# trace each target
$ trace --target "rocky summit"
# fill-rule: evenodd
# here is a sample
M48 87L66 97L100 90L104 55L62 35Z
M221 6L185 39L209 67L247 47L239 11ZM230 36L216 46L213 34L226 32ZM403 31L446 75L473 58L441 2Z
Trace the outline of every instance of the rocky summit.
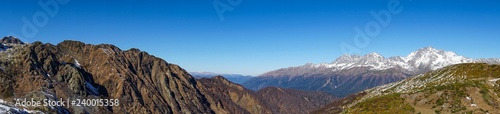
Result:
M0 40L0 43L5 44L26 44L19 39L13 36L7 36L3 38Z

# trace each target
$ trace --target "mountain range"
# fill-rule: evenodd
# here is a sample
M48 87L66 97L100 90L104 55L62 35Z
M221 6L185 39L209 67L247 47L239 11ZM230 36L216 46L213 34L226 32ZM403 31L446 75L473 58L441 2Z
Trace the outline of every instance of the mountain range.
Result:
M253 76L237 74L225 74L221 73L205 72L189 72L192 76L199 79L202 78L211 78L217 76L222 76L232 82L236 83L241 84L246 81L253 77Z
M9 36L1 39L0 62L0 113L165 113L177 113L258 114L292 114L315 113L494 113L499 111L500 88L499 65L490 65L498 63L499 59L471 59L457 55L452 52L434 49L429 47L420 49L406 57L396 57L386 58L374 53L363 56L345 55L331 63L317 64L310 64L273 71L251 79L246 82L261 78L270 80L260 80L266 84L275 84L288 87L282 87L266 86L254 91L231 81L219 75L208 78L196 78L179 66L134 48L127 50L122 50L114 45L106 44L92 45L77 41L66 40L56 45L41 42L25 43L14 37ZM16 101L20 99L31 99L35 101L51 100L56 101L69 101L89 99L113 99L120 105L110 106L69 105L65 106L16 106ZM293 89L296 87L303 90Z
M182 113L225 114L263 114L275 114L308 113L325 105L338 98L323 92L314 92L270 87L261 91L254 92L228 80L221 76L209 78L196 79L181 67L134 48L127 50L122 50L114 45L106 44L92 45L77 41L66 40L55 45L38 41L31 43L24 43L14 37L9 36L0 40L4 50L0 50L0 113L97 113L101 114L118 113L167 113L178 114ZM117 104L110 106L102 106L88 104L59 106L42 105L34 106L22 106L16 105L16 101L26 99L40 102L47 100L62 102L68 102L80 100L97 100L101 99L112 100Z
M344 55L338 58L334 61L330 63L312 64L311 63L300 66L279 69L262 74L243 83L244 86L253 90L257 90L269 86L273 86L285 88L290 88L313 91L324 91L332 94L341 97L363 90L371 88L376 86L401 80L414 75L420 74L441 68L447 66L462 63L483 63L498 64L500 63L500 59L491 58L483 59L473 59L458 55L454 52L436 49L431 47L424 47L408 54L406 57L397 56L388 58L376 53L370 53L363 56L355 55Z

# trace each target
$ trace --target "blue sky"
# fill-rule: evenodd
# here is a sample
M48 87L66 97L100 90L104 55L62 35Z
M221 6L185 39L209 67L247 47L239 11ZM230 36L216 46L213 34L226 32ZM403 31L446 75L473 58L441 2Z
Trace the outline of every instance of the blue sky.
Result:
M370 1L354 0L243 0L240 4L235 3L231 4L226 0L173 0L141 2L137 0L110 0L106 1L90 0L71 0L67 3L52 2L58 4L59 10L51 16L38 4L38 0L25 1L13 0L1 0L0 5L0 35L14 35L28 42L39 41L56 44L64 40L77 40L93 44L109 43L117 46L124 50L132 48L138 48L151 54L164 59L168 62L177 64L189 71L206 71L224 73L233 73L249 75L256 75L280 68L302 65L306 63L315 63L330 62L344 54L339 44L345 43L358 48L361 55L372 52L377 52L387 57L392 56L405 56L411 52L423 47L430 46L440 49L449 50L471 58L481 58L500 57L500 12L500 2L493 0L444 0L440 1L430 0L400 0L398 8L402 8L400 13L391 15L391 20L386 27L381 27L377 35L370 38L370 42L361 48L354 43L356 34L353 28L358 27L362 29L370 22L377 22L370 12L388 10L387 4L395 1L385 0ZM23 18L34 24L33 17L38 17L36 25L37 32L22 33L26 24ZM234 10L222 13L222 20L213 5L214 1ZM55 0L40 0L49 3Z

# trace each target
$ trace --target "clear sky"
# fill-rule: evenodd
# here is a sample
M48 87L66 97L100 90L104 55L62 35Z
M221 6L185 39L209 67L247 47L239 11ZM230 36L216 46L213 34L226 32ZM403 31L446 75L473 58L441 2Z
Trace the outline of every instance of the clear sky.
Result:
M372 52L376 52L387 57L392 56L405 56L411 52L423 47L430 46L440 49L453 51L460 55L473 58L481 58L500 57L500 0L375 0L314 0L239 0L187 0L169 0L141 2L137 0L61 0L57 2L53 0L0 0L0 35L14 35L28 42L40 41L55 44L67 39L72 40L77 40L93 44L109 43L117 46L124 50L132 48L138 48L151 54L164 59L168 62L177 64L189 71L206 71L222 73L232 73L250 75L257 75L275 69L312 63L332 62L338 57L344 54L341 48L342 43L358 48L361 55ZM390 14L391 20L386 26L382 26L378 29L373 27L369 30L380 30L373 37L369 37L370 41L361 45L356 46L355 41L357 35L353 28L358 27L364 31L366 26L378 20L370 12L388 11L388 3L400 10L397 14ZM51 3L57 3L57 8L52 5L46 10L42 2ZM217 12L214 2L218 5L223 13ZM37 31L29 31L29 22ZM381 20L388 20L384 16Z

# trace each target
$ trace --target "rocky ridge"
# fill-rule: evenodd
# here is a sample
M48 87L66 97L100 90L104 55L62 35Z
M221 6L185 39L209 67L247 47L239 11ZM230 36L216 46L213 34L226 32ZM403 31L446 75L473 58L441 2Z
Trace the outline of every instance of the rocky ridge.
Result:
M65 41L55 45L36 42L30 44L26 44L19 48L12 56L2 60L4 71L5 73L1 75L4 89L0 92L5 94L1 98L9 104L15 99L30 98L36 98L36 100L49 99L56 100L60 98L73 100L78 99L115 99L119 100L120 105L112 107L74 106L60 107L28 107L26 108L32 110L36 109L43 112L51 112L62 113L69 112L78 113L82 112L103 113L127 112L134 113L185 113L189 112L196 113L213 113L210 109L208 102L196 87L196 80L193 78L177 65L168 63L159 58L150 55L137 49L132 49L124 51L112 45L94 45L86 44L76 41ZM183 99L191 99L189 102Z

